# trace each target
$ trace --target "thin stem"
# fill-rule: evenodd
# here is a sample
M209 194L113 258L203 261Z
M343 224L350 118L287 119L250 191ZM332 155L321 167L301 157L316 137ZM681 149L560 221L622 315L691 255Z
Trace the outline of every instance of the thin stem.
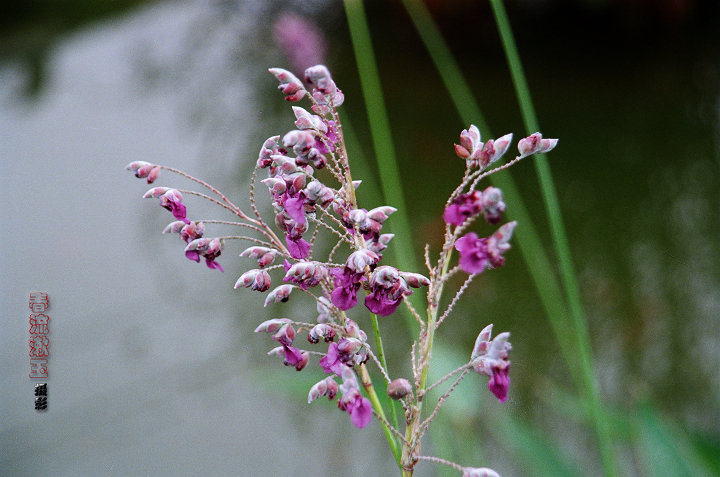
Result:
M465 368L452 385L448 389L439 399L434 409L430 415L423 421L419 427L419 431L414 438L419 440L428 428L433 419L435 418L444 402L464 378L470 370Z
M259 221L262 221L262 218L257 207L255 199L255 185L257 174L257 167L254 167L250 183L250 199L251 207L255 215Z
M477 274L470 274L466 280L460 288L443 314L436 322L436 329L442 323L452 310L460 297L470 285L470 283Z
M244 240L259 244L260 245L271 248L275 246L274 245L256 238L247 236L222 236L217 238L225 240Z
M381 423L385 425L390 431L393 434L400 439L400 441L404 444L406 443L403 434L396 428L391 425L384 417L379 414L373 409L372 412L378 419Z
M387 374L389 371L385 357L382 340L376 313L371 313L370 316L375 341L382 372L386 379L386 389L390 380ZM394 426L398 428L398 421L395 407L393 402L390 402L391 418Z
M461 472L465 469L460 465L454 462L444 459L432 456L416 455L417 460L422 460L430 462L437 463L449 466Z
M194 195L203 198L212 202L222 207L243 219L247 219L247 216L238 209L224 203L212 197L202 193L190 190L184 189L175 189L184 194Z
M201 222L205 224L220 224L237 226L244 227L248 225L248 224L241 222L228 221L212 219L206 220L202 219L198 219L193 221L194 222Z
M509 175L504 174L491 177L491 183L503 190L509 214L521 224L522 230L518 230L515 235L520 251L526 263L564 358L577 385L581 387L584 380L580 375L576 354L577 346L573 343L576 339L572 331L573 326L568 326L569 312L557 279L553 272L553 262L548 257L540 241L539 237L517 187ZM464 78L456 60L441 35L440 31L422 2L410 0L402 1L429 53L463 122L467 124L474 123L487 135L492 136L468 83ZM601 453L606 456L610 456L608 444L600 444L606 450ZM608 442L603 436L607 433L601 429L598 435L599 439ZM606 457L605 461L612 465L612 457ZM559 208L553 208L553 214L559 213ZM507 17L502 9L501 17ZM545 170L540 165L538 171ZM600 422L600 429L605 426ZM609 475L616 474L612 470ZM508 22L502 20L499 24ZM560 244L560 249L566 248ZM593 401L599 400L594 396Z
M398 210L388 225L395 234L393 251L399 262L412 271L417 271L419 268L413 252L412 231L409 224L407 208L400 179L400 170L396 157L387 112L367 21L362 0L344 0L344 4L365 104L377 163L381 188L385 201L394 205ZM408 330L415 329L414 319L406 317ZM418 300L412 296L411 301Z
M373 353L371 348L366 344L365 345L369 355L375 363L378 368L383 376L385 380L386 384L388 384L391 380L384 366L383 365L374 353Z
M240 212L242 211L236 206L223 194L218 190L206 182L182 171L168 166L160 165L159 168L178 174L205 187L220 197L222 201L233 207Z
M561 279L570 311L571 324L580 357L580 376L589 406L606 477L617 475L617 466L606 421L603 417L602 405L599 388L595 377L590 340L564 225L557 195L549 165L544 155L540 155L535 161L536 169L542 192L558 259ZM499 31L525 124L528 135L540 129L528 86L507 15L502 0L490 0L491 5Z
M365 364L361 364L359 367L361 375L361 382L370 400L375 411L382 419L380 422L389 445L397 463L400 467L400 451L396 442L388 425L386 423L388 422L381 404L373 386L369 373Z
M448 373L437 381L431 385L426 387L425 392L427 393L444 382L449 379L456 374L464 370L468 370L472 363L467 363L463 365Z

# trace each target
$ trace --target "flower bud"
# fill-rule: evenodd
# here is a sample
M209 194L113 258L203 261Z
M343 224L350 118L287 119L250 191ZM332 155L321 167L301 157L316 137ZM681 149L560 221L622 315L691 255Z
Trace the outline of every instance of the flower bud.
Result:
M242 257L248 257L253 258L258 260L258 264L259 268L263 268L271 264L274 260L277 253L277 250L271 248L258 246L251 246L245 250L239 255Z
M504 258L502 254L511 248L509 243L508 243L517 224L516 220L503 225L490 236L487 241L487 252L492 264L496 268L504 264Z
M283 302L287 302L289 298L291 292L294 287L293 285L285 284L277 287L270 292L266 298L264 305L265 307L272 302L276 303Z
M304 190L305 195L307 199L313 202L319 203L320 206L324 208L328 206L333 200L335 196L334 191L317 180L313 180L308 184Z
M392 399L397 400L401 399L406 396L412 392L412 388L408 380L403 378L399 378L392 381L388 384L387 389L388 396Z
M361 231L368 230L371 226L367 211L363 209L353 209L348 214L348 219L351 224L357 224L360 230Z
M495 471L491 469L483 467L484 468L471 468L467 467L462 470L463 474L462 477L500 477L500 475Z
M400 275L410 287L416 288L420 288L422 286L430 286L430 280L424 276L420 274L408 272L400 272Z
M365 332L359 328L358 324L354 320L347 318L345 324L344 329L346 336L354 338L364 341L368 338Z
M153 164L143 161L133 161L126 166L126 170L130 170L134 173L137 178L146 178L154 166Z
M330 325L321 323L314 326L308 333L307 338L309 342L315 344L319 342L321 338L326 342L332 342L335 336L335 331Z
M180 231L187 225L184 221L178 220L180 221L175 221L171 223L164 229L162 233L164 234L169 233L180 233Z
M278 68L270 68L268 71L275 76L280 83L278 88L285 96L285 100L295 102L301 100L307 92L306 91L301 81L290 72L284 69Z
M498 188L490 186L482 192L482 212L486 221L491 224L498 224L502 217L502 215L506 211L506 206L502 199L502 191Z
M290 320L286 318L282 318L280 319L275 319L267 320L260 324L260 325L253 331L257 333L262 332L271 333L275 333L282 327L290 323Z
M311 387L308 396L308 403L310 403L318 398L323 396L327 396L330 401L335 398L337 394L338 390L338 385L334 380L332 376L330 376L320 381Z
M323 65L316 65L305 70L305 78L306 82L324 94L330 95L334 95L337 89L335 84L331 77L329 70Z
M315 137L311 132L304 130L294 130L287 133L283 138L283 143L284 147L288 148L292 147L294 152L298 155L302 155L307 154L310 149L315 145Z
M377 287L388 288L396 284L400 277L399 272L396 268L389 266L381 266L376 268L370 277L369 285L373 288Z
M455 145L456 154L463 159L467 159L476 151L482 147L481 136L479 129L475 125L471 125L467 130L463 130L460 135L460 145Z
M508 149L511 142L514 134L510 133L499 138L494 141L494 146L497 156L490 161L492 162L500 157L505 154Z
M498 160L507 150L512 139L512 134L508 134L496 140L488 140L483 146L478 155L480 169L484 169L492 163Z
M282 195L286 190L286 185L285 181L279 178L275 177L270 177L272 178L267 178L259 181L268 187L272 195Z
M185 253L192 252L203 253L207 251L210 243L211 239L207 238L199 238L194 240L193 240L185 247L184 251Z
M295 336L295 330L291 324L287 323L280 327L272 337L273 340L278 342L283 345L290 346L294 340Z
M154 187L150 189L143 195L143 198L155 198L159 197L163 195L169 191L173 190L175 190L167 187ZM180 193L176 191L178 194Z
M325 124L320 116L311 114L303 108L294 106L292 108L297 119L295 122L296 127L301 130L312 129L321 133L327 133L328 129L326 124Z
M364 342L355 338L341 338L337 345L337 350L339 359L348 366L352 366L356 364L361 364L368 360L368 355L367 351L364 347Z
M346 267L356 273L364 273L366 267L372 268L379 262L380 258L375 252L367 249L363 249L352 253L348 258L346 262Z
M302 261L294 264L288 269L284 278L284 281L291 281L299 286L303 289L305 289L317 286L322 280L328 277L328 271L326 267L319 262L313 261Z
M260 150L257 162L257 168L266 168L270 166L272 162L271 156L279 153L279 146L277 141L279 140L279 136L274 136L267 139L262 146Z
M537 132L529 136L520 140L518 143L518 149L522 158L536 153L544 153L553 149L557 145L558 139L543 139L541 133Z
M271 283L271 279L267 271L255 269L244 273L239 278L234 286L236 289L242 286L243 287L262 292L266 291L269 287Z
M389 206L383 206L372 209L367 212L368 217L373 220L378 221L376 222L382 223L393 213L397 211L397 209L393 207Z
M294 159L290 157L286 156L282 154L276 154L272 156L271 155L272 163L275 167L279 168L281 173L287 174L294 173L297 169L297 165Z

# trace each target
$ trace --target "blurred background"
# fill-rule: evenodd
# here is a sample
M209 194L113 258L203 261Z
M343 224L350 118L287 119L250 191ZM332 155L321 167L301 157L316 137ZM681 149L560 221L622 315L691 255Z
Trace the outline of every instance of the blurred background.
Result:
M275 65L301 72L303 58L288 56L287 14L300 15L322 31L314 52L327 63L347 99L342 109L358 140L351 152L367 185L377 180L367 118L342 2L332 1L227 0L198 2L41 0L3 4L0 20L0 181L2 254L0 360L0 475L395 475L395 464L376 423L357 431L332 402L306 403L306 391L321 376L312 366L298 374L264 354L273 345L251 332L268 314L295 313L303 302L311 319L315 309L302 299L263 311L261 295L231 287L248 265L231 243L219 260L227 271L220 273L184 259L178 238L160 234L170 216L154 202L140 199L148 186L122 169L133 160L173 165L218 186L237 203L246 203L248 179L263 140L292 128L293 115L266 69ZM585 307L596 366L621 475L717 475L720 471L718 247L718 14L716 2L696 0L628 1L514 0L506 3L544 136L561 138L558 148L549 155ZM504 268L477 278L437 337L437 376L465 362L478 331L489 322L512 333L512 384L508 404L498 404L487 392L485 379L466 379L446 407L423 451L468 465L492 467L503 475L601 475L600 458L556 341L520 253L512 249ZM440 246L443 204L464 171L451 146L466 125L460 119L402 3L371 1L365 3L419 258L426 242L435 250ZM468 80L494 134L526 134L490 8L486 2L437 0L426 2ZM36 413L28 357L28 293L35 289L50 293L50 348L47 413ZM550 255L554 256L535 171L529 160L510 169ZM404 321L390 318L382 323L391 368L407 373ZM370 185L358 189L366 208L385 205ZM416 475L458 475L421 462ZM187 183L164 172L156 185L187 187ZM205 218L223 218L210 207Z

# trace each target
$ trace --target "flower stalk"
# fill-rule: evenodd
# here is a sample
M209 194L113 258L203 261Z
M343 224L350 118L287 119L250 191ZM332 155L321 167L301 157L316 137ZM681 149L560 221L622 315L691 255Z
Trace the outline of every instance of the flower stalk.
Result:
M365 429L375 414L402 475L411 477L418 460L431 460L420 455L421 440L446 400L471 370L488 378L488 389L503 403L507 398L509 383L509 332L492 337L492 324L485 327L478 336L468 362L433 385L428 380L436 329L444 322L476 274L502 267L516 221L499 225L506 207L499 188L477 189L480 180L526 157L554 148L558 140L542 139L539 132L518 141L518 156L504 166L487 169L508 151L512 135L482 141L476 125L462 131L454 152L466 164L462 181L446 202L443 217L445 223L444 242L435 265L431 267L430 250L426 245L428 277L413 271L405 271L385 264L383 256L395 234L382 233L385 222L399 209L385 204L368 210L359 206L355 190L361 181L354 181L337 109L345 99L324 65L306 68L302 81L288 70L270 68L288 102L310 101L310 111L294 105L297 129L268 138L260 149L250 190L253 216L245 213L216 188L193 176L166 166L137 161L127 166L138 177L154 183L162 170L178 174L208 189L209 193L155 186L144 195L155 199L176 218L164 231L178 234L185 243L185 257L198 263L203 257L208 268L225 271L216 260L230 241L249 241L252 245L238 255L254 263L236 281L234 286L266 294L264 306L280 307L291 301L295 288L315 299L317 315L316 323L307 322L307 313L289 305L286 311L302 314L303 319L272 318L261 323L254 332L267 334L275 344L268 354L298 372L309 368L326 375L308 390L308 404L323 396L336 401L339 409L349 414L353 426ZM420 327L410 349L413 382L394 375L387 362L379 320L394 315L403 302ZM189 220L192 204L184 204L184 197L209 201L234 219ZM259 182L265 185L274 213L273 221L266 221L255 206L255 176L263 170L268 176ZM469 275L439 319L441 297L450 277L458 273ZM348 317L347 311L362 304L367 308L375 346L374 353L361 324ZM220 235L204 238L207 227L240 226L257 235ZM417 291L422 291L428 303L422 318L407 299ZM433 404L428 401L428 392L456 374L456 379ZM376 365L385 381L384 389L376 389L367 366ZM473 230L481 217L495 231L481 238ZM321 233L337 241L329 252L315 245ZM404 432L400 429L393 400L399 400L405 411ZM303 348L296 339L303 334L311 347L326 344L326 352ZM339 183L325 183L323 168ZM390 420L382 402L390 399ZM475 470L455 464L465 474ZM282 284L272 283L281 275Z

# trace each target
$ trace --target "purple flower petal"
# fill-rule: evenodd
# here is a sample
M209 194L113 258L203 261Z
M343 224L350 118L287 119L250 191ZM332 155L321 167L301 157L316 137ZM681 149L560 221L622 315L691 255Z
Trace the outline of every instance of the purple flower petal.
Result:
M459 226L464 222L466 217L462 215L460 205L456 204L450 204L445 210L443 215L443 219L447 224Z
M324 370L326 374L334 374L340 376L342 375L342 371L345 366L341 361L338 351L338 347L337 343L333 342L329 345L327 354L321 359L319 364Z
M182 220L186 223L189 223L190 221L186 219L186 207L181 203L173 200L169 200L168 202L171 211L173 215L176 219Z
M456 241L454 246L460 254L460 265L463 271L470 274L477 273L482 273L487 266L489 259L487 253L486 239L480 239L474 232L470 232Z
M206 263L207 267L212 269L216 269L222 272L224 272L224 270L222 266L217 262L211 259L207 258L206 259Z
M335 288L331 294L331 300L333 304L341 310L345 311L354 307L357 303L357 292L354 288L350 288L338 287L340 288Z
M198 252L195 250L185 251L186 258L198 262L200 261L200 257Z
M392 300L387 294L383 294L379 289L365 296L365 305L371 312L380 316L388 316L395 312L395 311L401 302L403 297L402 294L398 299Z
M292 198L287 198L284 202L284 207L286 212L293 220L299 224L304 225L306 221L304 206L305 199L304 194L301 193L298 197Z
M282 344L285 357L285 361L290 365L295 366L304 359L300 350L296 348L288 346L284 343Z
M493 368L492 376L488 383L489 390L497 397L500 402L505 402L507 399L507 395L510 382L508 374L509 370L509 366L501 369Z
M310 245L308 242L301 238L297 240L293 240L288 236L286 236L286 243L290 254L292 258L299 259L306 258L309 254L310 249Z
M371 420L372 416L372 407L370 402L367 398L361 397L359 394L352 406L348 411L350 414L352 423L358 428L363 428L367 426Z

